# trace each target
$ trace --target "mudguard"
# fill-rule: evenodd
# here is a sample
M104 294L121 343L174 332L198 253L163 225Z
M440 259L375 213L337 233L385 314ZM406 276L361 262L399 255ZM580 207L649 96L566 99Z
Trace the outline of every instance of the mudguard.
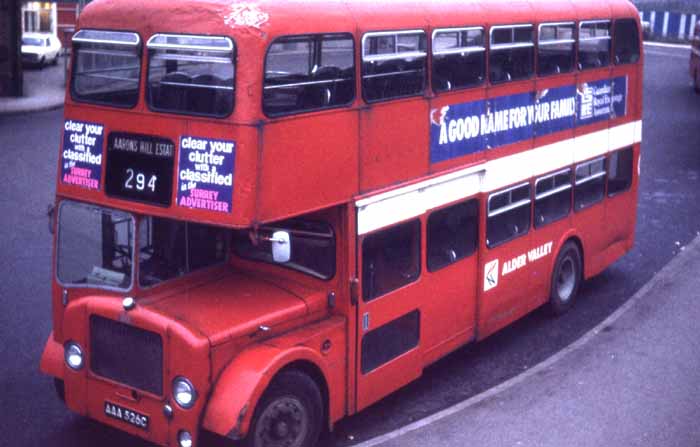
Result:
M52 331L47 340L40 362L40 370L45 374L55 377L59 379L63 379L64 368L63 363L63 346L54 339L54 333Z
M207 405L201 427L212 432L235 440L242 439L247 434L256 405L262 395L276 374L287 365L296 361L307 361L318 367L327 379L328 375L323 361L319 353L305 346L297 346L287 349L281 349L277 347L268 345L256 345L249 348L237 356L224 370L220 375L214 386Z

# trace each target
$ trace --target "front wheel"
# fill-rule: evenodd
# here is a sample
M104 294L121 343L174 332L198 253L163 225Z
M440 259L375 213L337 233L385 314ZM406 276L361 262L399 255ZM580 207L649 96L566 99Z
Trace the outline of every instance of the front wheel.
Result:
M323 410L321 394L315 382L307 375L298 371L291 370L282 372L273 381L264 394L257 406L249 432L244 443L248 447L314 447L318 441L323 419Z
M582 262L580 250L574 242L568 241L562 248L557 258L552 275L549 305L550 311L555 315L562 315L572 307L576 298L580 284L582 275Z

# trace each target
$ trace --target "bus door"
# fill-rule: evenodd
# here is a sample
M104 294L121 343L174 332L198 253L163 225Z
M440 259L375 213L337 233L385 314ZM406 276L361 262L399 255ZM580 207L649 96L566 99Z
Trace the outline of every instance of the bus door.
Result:
M364 408L419 376L422 369L419 346L420 338L421 311L419 305L422 293L418 291L420 274L421 224L418 218L375 231L360 237L358 244L359 255L358 266L361 293L358 299L356 375L357 373L357 411Z
M478 337L482 338L491 334L530 311L531 279L532 272L526 255L530 249L531 186L528 180L523 182L491 193L487 196L485 205L486 237L482 244L483 280L481 286L482 291L479 303Z

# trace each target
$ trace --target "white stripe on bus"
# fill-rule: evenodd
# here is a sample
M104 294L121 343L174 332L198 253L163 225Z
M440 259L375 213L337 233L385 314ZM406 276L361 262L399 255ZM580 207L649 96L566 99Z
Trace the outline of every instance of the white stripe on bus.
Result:
M474 166L393 190L357 200L355 204L358 210L358 219L357 232L362 235L423 214L429 210L483 192L490 192L550 172L641 142L642 138L642 121L635 121L529 150L524 152L496 159Z

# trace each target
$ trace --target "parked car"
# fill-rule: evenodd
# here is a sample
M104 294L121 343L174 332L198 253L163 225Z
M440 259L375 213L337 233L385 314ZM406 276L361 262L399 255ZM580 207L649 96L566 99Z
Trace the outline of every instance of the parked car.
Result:
M41 67L50 63L56 64L62 47L58 38L52 34L42 33L24 33L22 36L22 44L21 48L22 62L26 64L37 65Z

